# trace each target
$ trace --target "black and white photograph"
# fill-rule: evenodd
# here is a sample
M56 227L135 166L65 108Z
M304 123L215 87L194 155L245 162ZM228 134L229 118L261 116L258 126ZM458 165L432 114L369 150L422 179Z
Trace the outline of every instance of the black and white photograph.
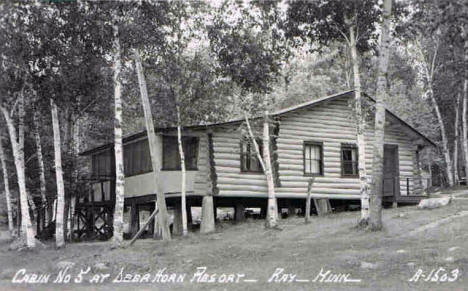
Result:
M0 0L0 290L118 290L468 290L468 0Z

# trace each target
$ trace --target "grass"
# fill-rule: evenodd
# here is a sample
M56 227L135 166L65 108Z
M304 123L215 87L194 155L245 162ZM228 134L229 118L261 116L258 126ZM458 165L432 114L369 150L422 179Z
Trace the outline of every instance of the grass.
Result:
M414 207L405 207L384 210L384 230L380 232L367 232L355 228L360 212L341 212L322 217L312 217L310 224L304 224L303 218L291 218L280 220L281 231L264 229L262 220L251 220L240 224L222 223L217 226L217 232L209 235L190 233L189 238L175 238L169 243L147 239L138 241L131 248L110 250L110 243L101 242L68 244L65 249L56 250L52 247L28 252L7 251L8 242L0 242L0 289L33 290L73 290L89 288L107 290L126 290L138 288L142 290L164 290L169 289L188 290L321 290L325 289L404 290L462 290L468 286L468 280L464 274L468 271L468 217L455 218L424 231L414 232L418 228L468 209L468 200L459 200L446 207L432 210L419 210ZM123 267L127 273L156 273L159 269L166 268L167 272L186 273L184 283L164 284L160 283L134 284L129 283L75 284L21 285L11 285L11 279L18 269L27 268L28 272L51 273L53 279L58 271L57 264L61 261L75 262L72 273L88 266L92 267L91 273L110 273L113 280ZM268 279L277 268L283 268L284 272L295 273L299 279L313 280L322 268L337 273L349 273L350 277L361 279L361 283L321 283L317 282L267 283ZM223 273L242 273L258 282L220 283L189 283L196 269L205 265L209 273L219 275ZM457 281L449 283L419 282L407 282L420 268L427 274L431 269L441 267L450 270L458 268L461 273ZM94 268L97 262L109 266L109 270L99 271Z

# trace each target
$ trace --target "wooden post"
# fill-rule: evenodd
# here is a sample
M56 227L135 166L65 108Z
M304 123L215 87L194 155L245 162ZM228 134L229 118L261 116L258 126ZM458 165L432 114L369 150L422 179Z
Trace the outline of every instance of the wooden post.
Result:
M296 214L296 209L294 205L289 204L288 209L288 217L294 217Z
M189 200L187 200L186 206L187 220L187 224L190 225L193 223L192 213L191 210L191 205Z
M261 207L261 211L260 213L261 219L265 219L266 218L267 210L267 206L263 206Z
M243 204L239 203L238 202L235 206L235 220L236 222L240 222L245 221L245 208Z
M131 205L130 214L130 232L133 237L138 231L138 226L139 222L138 207L134 201Z
M179 202L177 202L176 204L175 202L174 212L174 216L172 234L175 235L181 235L182 233L182 211L181 206Z
M315 178L311 178L308 183L308 188L306 201L305 214L305 223L309 223L310 218L311 206L311 195L312 187L314 183Z

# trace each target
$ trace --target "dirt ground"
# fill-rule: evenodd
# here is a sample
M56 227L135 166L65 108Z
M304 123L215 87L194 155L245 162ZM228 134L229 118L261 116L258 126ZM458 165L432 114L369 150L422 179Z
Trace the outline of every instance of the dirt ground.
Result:
M372 233L356 230L354 226L359 216L359 212L344 212L313 218L310 224L305 225L302 217L290 218L281 220L281 231L264 229L262 220L254 220L239 224L225 223L217 225L217 233L206 235L191 232L189 238L175 238L168 244L150 239L136 241L134 246L124 249L111 250L109 242L68 244L65 249L55 250L52 246L45 249L24 252L8 251L8 240L0 241L0 290L173 290L339 290L343 289L362 290L468 290L468 195L460 195L449 206L432 210L419 210L415 207L402 207L383 210L385 231ZM24 267L27 274L51 274L48 283L12 283L14 276L19 281L27 279L24 273L16 273ZM61 267L74 263L67 271L70 283L54 283ZM122 269L127 278L137 279L137 274L155 282L134 283L122 282L124 276L119 275ZM75 283L81 270L85 271L89 265L90 271L82 276L82 283ZM185 274L182 282L160 282L164 280L178 279ZM206 267L205 277L196 274L202 273L200 267ZM165 276L156 276L163 268ZM103 283L89 283L93 278ZM217 282L203 282L211 279ZM293 282L274 282L283 280Z

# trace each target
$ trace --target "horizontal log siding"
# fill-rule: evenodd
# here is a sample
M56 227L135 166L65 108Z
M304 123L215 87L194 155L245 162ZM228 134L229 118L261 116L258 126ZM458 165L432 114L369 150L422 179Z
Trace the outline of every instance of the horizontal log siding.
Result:
M276 190L278 197L306 197L309 177L303 177L303 142L307 140L323 142L324 166L324 176L316 177L312 190L312 194L325 194L341 196L343 195L354 196L359 200L359 178L341 178L341 143L356 143L356 134L355 123L352 118L352 112L345 97L320 106L314 107L306 111L296 112L281 117L280 129L278 141L279 163L279 173L281 178L282 186ZM397 129L387 127L385 134L385 144L397 144L399 148L399 163L401 180L400 187L402 195L406 194L406 176L413 176L413 162L414 150L410 138ZM366 164L367 172L371 175L372 156L374 135L369 123L365 133L366 143ZM413 188L411 178L410 191Z
M307 140L323 142L324 168L324 176L316 177L312 190L312 194L334 196L340 199L352 197L359 199L359 183L358 178L341 178L341 143L356 143L356 135L355 124L351 116L352 112L345 97L304 111L292 112L281 117L279 135L277 141L278 152L279 174L281 181L281 187L276 187L276 193L279 198L306 198L309 177L305 177L303 173L303 141ZM265 176L259 173L244 173L240 171L240 134L232 125L221 128L217 128L213 135L214 154L218 179L219 195L237 197L267 197L267 186ZM385 136L385 144L397 144L399 148L400 185L402 195L406 194L406 176L413 177L414 149L410 138L397 128L387 126ZM365 136L368 147L366 149L366 164L369 175L371 175L373 132L368 125Z
M210 191L211 185L210 179L209 175L210 175L208 151L208 138L206 134L204 134L199 137L199 146L198 159L197 164L198 170L195 176L194 191L196 195L206 195Z
M217 182L220 196L247 197L267 197L267 186L265 176L261 173L249 173L241 172L240 167L240 132L233 127L225 127L221 128L217 128L215 132L213 132L213 140L215 164L215 168L217 176Z

